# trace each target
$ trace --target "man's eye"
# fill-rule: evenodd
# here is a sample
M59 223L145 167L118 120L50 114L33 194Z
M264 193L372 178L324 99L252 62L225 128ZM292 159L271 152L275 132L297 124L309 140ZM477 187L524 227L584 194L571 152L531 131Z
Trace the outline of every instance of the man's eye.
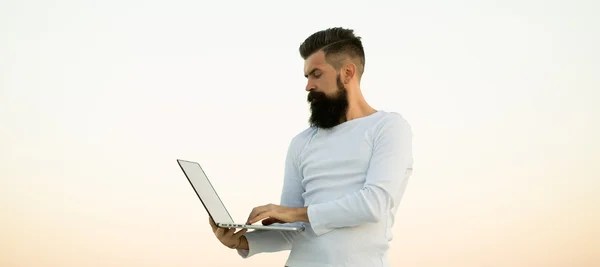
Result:
M320 74L315 74L317 73L313 74L313 76L316 78L318 78L322 75Z

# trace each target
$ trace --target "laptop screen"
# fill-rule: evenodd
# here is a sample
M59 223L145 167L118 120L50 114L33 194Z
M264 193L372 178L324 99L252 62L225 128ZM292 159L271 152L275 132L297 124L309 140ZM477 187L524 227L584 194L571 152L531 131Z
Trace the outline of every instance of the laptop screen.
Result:
M234 223L233 220L208 179L201 167L198 163L182 160L177 160L184 173L198 196L210 215L216 223Z

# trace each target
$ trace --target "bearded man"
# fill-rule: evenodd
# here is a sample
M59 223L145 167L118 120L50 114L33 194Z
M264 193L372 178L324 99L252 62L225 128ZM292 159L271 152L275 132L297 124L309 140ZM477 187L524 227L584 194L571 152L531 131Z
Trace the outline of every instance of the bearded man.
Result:
M219 228L209 219L215 234L222 244L237 251L241 257L246 258L262 253L291 250L285 266L294 267L320 267L341 266L350 267L389 266L388 253L396 213L412 172L412 132L409 124L400 114L376 109L368 104L361 91L360 83L365 67L365 55L361 40L351 29L330 28L312 34L299 46L300 54L304 60L304 75L307 79L306 89L311 111L309 127L292 138L287 151L280 204L271 204L255 207L250 213L247 223L252 224L260 222L265 225L278 224L291 224L304 226L305 230L300 232L268 231L252 231Z

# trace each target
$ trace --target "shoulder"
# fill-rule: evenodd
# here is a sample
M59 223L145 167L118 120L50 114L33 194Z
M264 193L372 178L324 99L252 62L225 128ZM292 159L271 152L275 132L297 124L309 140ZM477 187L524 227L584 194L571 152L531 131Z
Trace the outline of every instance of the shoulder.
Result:
M292 138L289 144L289 151L292 152L299 153L306 145L318 130L314 127L308 127L297 134L293 137Z
M375 128L376 133L380 134L389 133L395 133L400 134L400 133L412 135L412 130L410 125L408 121L404 116L397 112L380 111L381 114L374 128Z
M371 139L374 145L381 144L404 143L404 144L411 143L413 138L413 133L410 125L408 121L404 116L397 112L380 111L378 118L375 122L370 131Z

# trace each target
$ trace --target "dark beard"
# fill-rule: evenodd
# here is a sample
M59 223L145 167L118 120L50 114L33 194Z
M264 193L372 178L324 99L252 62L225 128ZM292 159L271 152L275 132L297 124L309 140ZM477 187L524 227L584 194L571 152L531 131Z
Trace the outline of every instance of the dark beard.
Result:
M347 91L344 86L339 75L337 77L337 83L338 89L336 93L333 97L328 97L325 93L312 91L308 95L307 101L310 103L311 115L309 121L310 125L325 129L330 129L346 121L346 115L349 105L347 95Z

